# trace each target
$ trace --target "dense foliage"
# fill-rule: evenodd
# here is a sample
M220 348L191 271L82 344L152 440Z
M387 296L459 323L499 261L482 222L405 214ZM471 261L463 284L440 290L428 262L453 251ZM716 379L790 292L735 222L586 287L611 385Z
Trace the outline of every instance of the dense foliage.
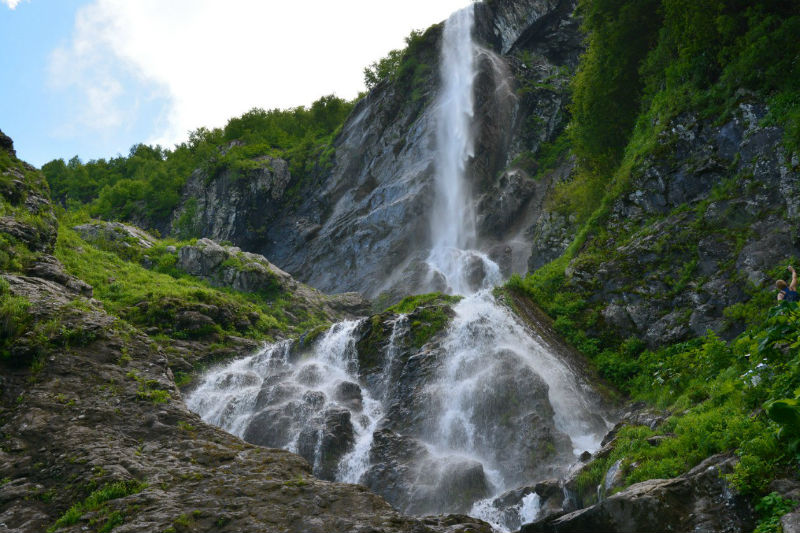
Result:
M755 94L768 103L771 110L766 122L782 126L786 133L785 143L792 149L800 149L800 38L800 3L796 0L716 0L708 2L694 2L686 0L580 0L579 11L583 14L588 46L573 81L572 119L569 129L573 150L580 162L580 170L575 180L564 186L556 201L562 210L578 214L583 221L592 214L585 206L596 206L609 191L609 180L624 181L627 170L670 119L687 110L713 120L724 118L747 94Z
M601 374L633 399L642 400L675 414L656 430L633 426L621 431L613 453L595 463L581 481L587 486L596 486L609 467L618 460L623 460L627 484L654 478L676 477L712 454L733 450L740 456L740 462L730 479L744 492L762 495L769 481L796 459L796 430L784 428L779 439L778 422L785 425L788 417L776 414L773 421L761 407L795 406L794 391L800 384L800 361L796 356L800 343L800 306L786 302L766 313L756 310L763 302L753 303L748 313L755 319L752 327L728 344L711 333L704 337L653 350L645 349L644 343L632 336L612 348L596 337L588 336L586 318L579 315L586 302L559 297L552 275L547 278L532 276L527 279L516 277L507 286L544 304L548 313L557 317L555 327L594 361ZM666 436L656 447L648 439L657 435ZM543 278L552 284L549 289L542 285Z
M270 339L277 335L298 333L314 326L325 320L295 306L292 295L281 290L269 294L245 293L212 286L176 268L177 256L175 250L188 243L171 240L159 241L156 246L145 250L135 247L128 247L112 242L87 243L71 227L77 223L86 221L85 214L78 212L62 216L55 255L64 265L69 273L91 284L94 289L94 297L103 303L105 310L140 328L147 328L153 335L165 335L172 338L206 338L215 337L222 340L231 335ZM180 324L179 313L198 309L215 314L215 323L201 328ZM149 263L150 269L144 268L141 263Z
M247 179L251 172L264 166L264 156L287 159L294 186L312 173L317 165L324 166L332 155L331 142L353 107L352 103L333 96L324 96L309 107L299 107L287 110L265 110L257 108L230 120L224 128L211 129L201 128L190 133L189 140L170 149L140 144L133 146L127 156L81 162L77 156L66 162L60 159L45 164L42 169L50 185L54 200L64 203L88 204L91 215L106 219L133 220L150 227L162 226L179 202L181 189L192 172L200 168L209 180L226 170L241 179Z

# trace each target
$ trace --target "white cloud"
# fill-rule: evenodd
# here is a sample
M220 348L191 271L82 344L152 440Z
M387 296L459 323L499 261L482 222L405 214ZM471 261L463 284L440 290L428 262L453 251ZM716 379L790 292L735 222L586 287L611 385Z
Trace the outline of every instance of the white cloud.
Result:
M8 8L12 10L15 9L20 2L22 0L0 0L3 4L7 5Z
M363 89L362 68L392 49L403 46L403 38L413 29L424 28L447 17L450 12L468 4L471 0L362 0L318 1L173 0L167 3L159 0L96 0L78 11L72 42L54 51L49 69L54 87L79 89L77 121L71 126L103 129L120 127L129 122L142 102L157 97L169 99L165 116L153 118L154 127L150 141L170 144L184 139L188 130L201 126L215 127L253 107L283 108L309 104L322 95L333 93L350 99Z

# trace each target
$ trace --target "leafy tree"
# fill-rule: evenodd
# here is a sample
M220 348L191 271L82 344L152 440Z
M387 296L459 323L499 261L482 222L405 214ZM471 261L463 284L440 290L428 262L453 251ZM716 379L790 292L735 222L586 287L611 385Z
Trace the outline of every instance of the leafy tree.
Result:
M376 86L379 82L393 78L399 67L403 54L403 50L397 49L393 49L383 58L370 64L369 66L364 68L364 82L366 86L370 90Z

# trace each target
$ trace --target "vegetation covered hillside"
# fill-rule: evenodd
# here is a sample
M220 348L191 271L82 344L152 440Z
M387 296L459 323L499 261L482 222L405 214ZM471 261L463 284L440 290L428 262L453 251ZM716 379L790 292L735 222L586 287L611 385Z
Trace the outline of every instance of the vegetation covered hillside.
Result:
M235 177L245 179L262 165L258 157L272 157L286 159L295 185L313 172L315 165L324 165L326 157L330 157L330 142L354 105L334 96L321 97L309 107L300 107L288 110L272 110L254 109L229 121L225 127L213 129L200 128L190 133L189 140L171 149L141 144L134 145L127 156L83 162L76 156L67 162L59 159L43 165L42 171L50 184L54 199L64 205L87 204L91 215L111 220L133 220L147 227L165 228L181 197L181 190L193 171L200 169L209 181L226 169Z
M777 304L773 285L800 256L800 0L580 0L574 16L582 20L587 45L570 85L569 126L547 142L513 147L520 155L507 163L526 191L558 167L558 184L535 189L548 221L559 219L570 244L562 256L505 285L508 301L534 302L552 318L554 329L581 351L641 416L629 416L610 434L605 446L566 483L582 508L642 481L682 476L711 456L724 455L733 465L723 478L743 508L755 510L759 532L780 531L779 517L794 508L800 490L800 309L796 303ZM16 373L3 384L2 420L23 428L25 411L58 402L62 424L83 401L79 385L58 394L58 381L71 356L84 363L94 352L113 376L95 384L94 409L105 390L146 407L166 405L153 416L124 408L179 443L190 464L209 462L215 468L234 457L230 442L181 411L171 371L182 385L192 370L259 340L321 332L320 325L346 312L332 302L280 283L280 273L224 243L207 243L189 224L179 240L150 238L144 247L129 232L119 241L85 226L113 227L91 219L122 220L164 230L196 205L181 198L189 179L205 185L222 175L239 185L268 174L265 193L317 204L284 223L294 230L279 234L298 251L320 235L331 197L297 198L334 158L333 142L356 105L331 96L294 111L252 110L215 131L200 129L173 150L136 144L127 156L88 162L55 160L42 167L54 199L68 210L53 209L42 175L0 148L0 296L0 363ZM54 451L35 456L43 468L30 468L17 450L39 449L41 432L19 445L4 428L8 465L0 484L27 496L14 503L40 525L60 526L57 517L71 513L98 527L134 519L138 508L177 486L183 512L196 481L208 497L213 489L200 468L186 467L170 479L151 467L124 472L92 468L97 456L71 457L63 479L53 474L61 464ZM438 29L410 36L408 52L395 51L365 71L372 98L378 130L359 130L380 139L371 146L348 147L355 163L340 172L350 180L370 157L393 170L400 155L421 155L407 140L434 89L431 65ZM518 76L515 97L524 100L534 90L560 96L570 68L533 69L547 63L528 49L512 49L505 59L528 77ZM337 182L352 209L408 191L381 187L368 170L360 183ZM289 460L266 489L305 493L307 471ZM412 327L416 349L447 323L448 315L440 308ZM389 214L369 210L361 236L404 231ZM209 252L224 254L216 272L181 269L181 257L201 258ZM230 518L199 513L158 518L176 530L193 521L210 524ZM388 340L386 322L374 317L362 344L370 350ZM145 437L122 424L127 457L157 452L137 443ZM441 298L436 294L402 302L385 313L403 313ZM247 463L248 475L260 476L258 461L283 463L272 454L243 447L245 454L267 454ZM330 240L330 255L356 265L363 257ZM131 357L127 342L160 363L155 371ZM242 290L224 279L247 280L254 271L261 276L257 290ZM103 506L97 491L131 497L130 504ZM532 114L520 119L534 138L543 122ZM328 277L343 276L333 260L320 266ZM26 276L59 284L31 290ZM245 231L264 237L266 230L247 221ZM303 520L281 514L276 520L296 526ZM45 302L60 291L69 291L50 308ZM558 530L551 516L539 530ZM560 98L553 117L563 117ZM364 501L349 494L353 508ZM390 513L370 499L377 513ZM354 225L344 214L341 228ZM203 446L190 442L200 433ZM240 512L235 519L252 526Z
M575 216L576 238L563 256L524 277L513 277L508 288L537 302L554 319L555 328L594 361L601 374L632 398L666 410L667 421L656 427L629 426L620 432L613 452L584 470L579 481L585 487L595 487L618 460L625 480L613 490L647 479L679 475L714 453L734 451L740 460L729 481L761 503L762 520L759 531L778 531L774 516L791 509L769 494L778 478L798 479L796 394L800 381L797 304L775 305L774 280L789 275L785 267L800 258L799 218L800 186L800 3L791 1L745 1L686 2L679 0L617 1L585 0L579 3L588 45L572 84L571 121L567 132L579 169L550 199L550 210Z

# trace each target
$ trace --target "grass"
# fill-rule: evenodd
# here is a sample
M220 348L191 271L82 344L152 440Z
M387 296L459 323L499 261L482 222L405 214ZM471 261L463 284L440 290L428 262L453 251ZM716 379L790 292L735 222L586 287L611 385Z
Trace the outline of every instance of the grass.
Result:
M32 320L32 316L29 314L30 302L23 297L14 295L10 293L8 284L4 279L0 278L0 360L11 362L11 349L16 339L24 333Z
M674 477L685 472L710 455L723 452L734 452L740 459L729 479L741 492L756 497L763 495L769 482L784 470L797 468L798 460L789 449L789 444L777 437L777 425L765 415L762 407L773 400L790 397L800 383L800 361L796 356L800 341L800 308L795 304L782 304L765 313L748 313L753 318L766 315L763 321L753 320L749 329L729 343L710 333L703 337L653 350L646 350L643 343L634 337L625 340L613 348L602 348L600 340L587 334L580 316L584 309L583 302L553 297L549 309L563 313L561 331L566 333L572 342L590 356L601 374L630 396L632 400L642 401L675 414L655 430L644 427L625 427L619 432L614 450L581 474L578 485L586 488L598 485L610 466L620 459L625 473L624 486L648 479ZM514 278L511 282L511 290L533 289L529 294L547 294L547 288L533 286L533 279ZM657 435L663 436L655 446L647 439ZM744 315L744 305L737 308L737 314ZM588 348L584 343L589 340L596 341ZM567 321L573 329L564 329Z
M242 335L259 339L270 339L278 334L302 331L306 327L319 323L319 318L293 308L291 295L284 293L270 299L258 294L250 294L212 287L206 282L177 271L174 267L175 255L165 252L167 243L159 243L157 250L148 250L156 264L153 270L148 270L136 262L122 258L117 253L103 250L81 239L70 226L72 221L67 217L61 225L55 253L65 266L68 272L93 286L95 298L101 301L107 311L140 327L155 328L172 336ZM182 310L209 310L209 305L217 309L223 318L216 320L213 326L199 332L186 331L175 327L177 316ZM289 310L293 316L301 318L296 322L290 323Z
M47 531L52 533L61 528L76 524L86 513L99 511L106 508L106 503L112 500L136 494L147 488L148 484L135 480L130 480L108 484L92 492L82 501L71 506ZM124 522L124 518L117 510L107 515L103 526L98 530L105 532L111 531L115 526Z

